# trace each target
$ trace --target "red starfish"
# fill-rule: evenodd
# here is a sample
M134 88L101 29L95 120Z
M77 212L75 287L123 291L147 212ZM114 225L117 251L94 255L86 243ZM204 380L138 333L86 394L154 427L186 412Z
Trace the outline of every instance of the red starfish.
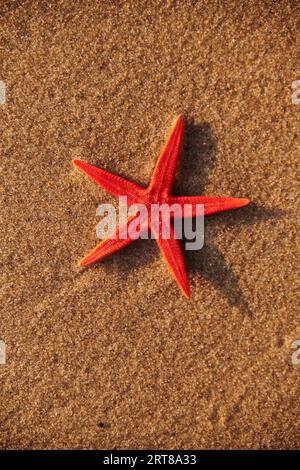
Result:
M199 196L187 196L179 197L170 195L170 193L176 170L176 166L183 132L183 118L179 115L172 129L169 137L161 152L149 185L147 189L116 175L79 160L73 160L74 165L81 171L86 174L99 185L114 196L126 196L129 204L144 204L150 213L151 204L165 204L169 205L178 204L183 208L184 204L192 204L192 217L199 215L199 204L204 205L204 216L245 206L251 202L247 199ZM141 232L147 229L151 230L152 234L156 240L160 250L183 294L188 298L190 297L189 285L183 259L178 240L176 238L169 219L160 221L160 225L157 231L149 222L149 218L145 218L140 221ZM128 236L125 238L120 236L121 230L128 227L137 214L127 220L124 226L119 226L110 238L103 241L98 245L80 262L80 266L86 266L104 258L133 242L137 238ZM167 223L170 236L167 240L161 236L161 230ZM172 216L176 217L176 213Z

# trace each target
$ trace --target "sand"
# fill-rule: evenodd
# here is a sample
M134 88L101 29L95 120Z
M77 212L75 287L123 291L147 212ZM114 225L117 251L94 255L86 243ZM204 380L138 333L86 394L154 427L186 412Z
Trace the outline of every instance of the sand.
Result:
M296 176L299 153L299 128L300 106L291 103L291 82L299 80L300 10L297 1L118 1L0 1L0 79L6 84L6 104L0 106L1 198L1 296L0 339L5 341L7 353L6 365L0 365L1 402L0 413L0 448L52 449L57 448L122 449L299 448L299 367L291 362L293 340L300 338L299 307L299 224L299 187ZM185 135L174 193L250 198L253 204L243 209L206 218L204 249L184 254L193 298L188 301L181 294L163 262L154 241L143 239L89 269L79 268L78 262L97 242L95 228L98 221L95 212L98 204L116 201L73 168L70 160L79 158L147 186L159 152L177 114L185 114Z

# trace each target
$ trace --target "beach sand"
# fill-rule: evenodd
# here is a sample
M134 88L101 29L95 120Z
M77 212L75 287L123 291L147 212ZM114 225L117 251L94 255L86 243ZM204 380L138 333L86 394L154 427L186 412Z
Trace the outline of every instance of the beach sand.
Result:
M299 185L296 178L299 149L300 104L292 104L292 82L300 79L300 11L296 1L118 1L0 1L0 78L6 85L6 103L0 106L1 204L1 296L0 339L6 343L6 365L0 365L0 448L52 449L57 448L124 449L299 448L299 365L292 365L292 342L300 337L299 308ZM146 186L173 121L180 112L184 114L185 130L174 194L249 197L251 206L205 219L205 246L200 252L184 252L192 297L186 301L173 280L153 240L141 240L87 270L77 266L80 259L96 245L96 207L101 203L116 203L115 199L74 169L70 160L81 159Z

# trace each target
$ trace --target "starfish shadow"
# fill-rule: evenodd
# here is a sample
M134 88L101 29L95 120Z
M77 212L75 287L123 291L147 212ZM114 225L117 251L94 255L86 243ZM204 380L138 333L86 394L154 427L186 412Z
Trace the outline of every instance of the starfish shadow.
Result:
M206 240L203 247L200 251L186 251L185 254L186 265L189 272L199 272L203 278L212 283L227 299L230 305L236 307L242 312L249 315L252 314L249 304L239 284L238 278L234 273L232 269L227 266L224 255L215 247L211 241L211 237L213 238L214 227L212 225L217 229L222 223L226 223L226 226L232 226L259 223L269 220L275 220L284 216L285 212L279 209L266 209L260 206L254 204L231 213L218 214L215 216L206 217L205 224L210 228L210 240Z
M213 244L209 243L204 246L203 249L198 252L186 252L185 258L188 271L191 272L199 272L203 278L214 285L226 298L230 305L236 307L245 314L250 315L252 313L248 302L241 288L240 287L238 278L231 269L227 266L225 258L219 250Z
M224 255L213 244L212 239L214 233L222 223L232 227L238 225L252 224L269 220L275 220L284 216L285 212L279 209L268 209L251 203L250 206L234 211L216 214L205 218L205 225L209 227L210 239L205 241L204 246L200 251L185 251L184 255L188 272L197 272L216 287L227 299L230 305L236 307L242 312L249 315L252 313L248 302L241 288L237 277L231 268L227 266ZM182 159L180 184L176 186L174 192L181 194L188 194L193 195L204 194L209 172L213 168L217 153L217 143L209 124L205 122L198 125L191 121L186 123L183 145L184 158Z
M173 190L174 195L198 195L204 194L205 185L206 185L209 173L215 164L217 144L212 132L210 124L205 122L195 125L193 120L186 120L179 162L177 172L178 178L176 178Z
M233 227L239 225L252 225L255 223L262 223L266 221L271 220L276 224L276 220L286 216L287 212L279 208L267 208L253 203L252 203L248 206L240 209L236 211L220 213L216 215L213 215L207 218L211 224L215 225L224 224L229 227Z

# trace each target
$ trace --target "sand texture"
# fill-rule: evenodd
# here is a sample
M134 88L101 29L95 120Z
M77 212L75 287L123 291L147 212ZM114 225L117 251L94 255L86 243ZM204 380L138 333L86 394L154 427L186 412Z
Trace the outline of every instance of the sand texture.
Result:
M1 205L1 293L0 338L6 342L7 365L0 365L0 448L182 449L223 448L299 448L300 439L299 400L300 366L291 364L292 342L300 337L299 304L299 180L297 170L300 149L299 138L300 105L292 104L291 82L300 78L300 10L298 1L186 1L44 1L0 0L0 79L6 84L6 103L0 106ZM146 186L171 125L178 113L184 114L185 131L174 194L244 197L253 200L251 206L205 219L205 246L200 252L184 252L192 296L188 302L181 294L166 267L153 240L141 240L89 269L80 268L77 263L97 242L95 228L98 221L97 204L116 201L72 167L71 159L82 159Z

